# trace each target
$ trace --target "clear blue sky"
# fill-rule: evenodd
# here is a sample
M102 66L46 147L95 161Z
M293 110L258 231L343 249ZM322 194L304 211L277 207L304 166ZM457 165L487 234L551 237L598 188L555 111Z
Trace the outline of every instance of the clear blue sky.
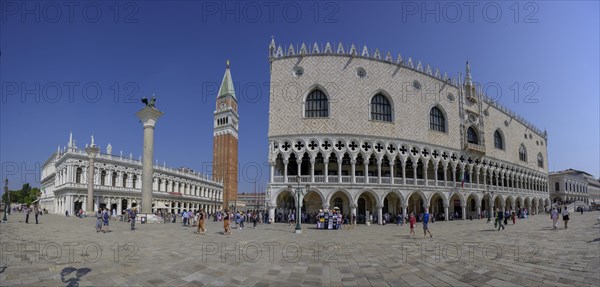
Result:
M103 150L110 141L116 154L140 156L142 146L142 127L133 114L143 106L137 100L143 96L157 95L157 106L166 113L156 127L155 159L172 167L185 166L204 171L212 159L212 122L216 90L223 76L226 59L230 59L233 78L239 100L240 128L240 192L252 192L255 178L264 187L268 177L267 160L268 96L269 67L267 50L272 34L277 43L326 42L356 43L422 61L454 75L464 71L465 60L470 60L474 81L501 86L502 92L499 101L549 133L548 145L550 170L573 168L584 170L599 177L599 2L536 2L532 4L495 2L468 7L468 2L429 2L425 8L418 2L387 2L357 1L348 3L326 2L235 2L147 1L113 6L113 1L82 2L77 6L70 6L69 1L35 2L1 1L0 26L0 79L2 83L0 153L3 180L8 175L10 189L16 189L26 182L39 186L40 165L60 146L66 145L71 130L80 148L87 144L92 133ZM518 82L519 100L513 96ZM95 91L99 88L102 93L99 98ZM258 176L256 166L263 166ZM62 93L57 98L57 85Z

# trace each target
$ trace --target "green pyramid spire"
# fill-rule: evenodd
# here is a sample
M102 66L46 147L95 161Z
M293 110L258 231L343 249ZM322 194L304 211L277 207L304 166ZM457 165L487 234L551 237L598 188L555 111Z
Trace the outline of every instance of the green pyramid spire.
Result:
M218 93L218 98L224 97L230 95L235 99L237 100L235 96L234 86L233 84L231 75L229 67L230 67L229 60L227 60L226 65L226 69L224 77Z

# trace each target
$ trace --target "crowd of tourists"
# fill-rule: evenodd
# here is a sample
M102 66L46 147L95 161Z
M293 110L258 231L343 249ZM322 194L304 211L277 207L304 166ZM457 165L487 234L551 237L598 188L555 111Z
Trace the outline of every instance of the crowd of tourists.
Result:
M47 213L47 210L45 209L40 208L36 205L31 206L25 205L19 205L17 206L13 206L9 209L11 209L13 213L17 213L25 214L25 223L29 223L30 216L34 216L35 220L35 224L39 224L39 218L42 214Z

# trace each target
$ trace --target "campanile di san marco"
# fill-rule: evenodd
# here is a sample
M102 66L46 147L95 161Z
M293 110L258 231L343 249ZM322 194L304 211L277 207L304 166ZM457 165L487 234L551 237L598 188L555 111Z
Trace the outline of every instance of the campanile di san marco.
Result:
M238 128L239 118L237 110L238 106L228 60L226 66L226 71L219 89L216 101L216 108L214 113L213 154L213 179L217 181L222 180L224 188L223 201L223 209L227 208L231 202L237 199L238 173Z

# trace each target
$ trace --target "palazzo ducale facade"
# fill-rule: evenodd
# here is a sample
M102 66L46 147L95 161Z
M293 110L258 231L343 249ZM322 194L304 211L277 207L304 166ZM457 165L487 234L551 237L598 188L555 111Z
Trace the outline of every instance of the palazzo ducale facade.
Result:
M345 215L353 213L360 217L371 213L380 223L383 213L421 213L425 210L446 219L458 214L459 218L477 217L483 210L527 208L531 212L541 212L550 205L548 190L547 133L485 95L472 77L468 61L464 73L453 77L420 62L365 47L358 49L353 45L335 44L321 44L280 47L273 39L269 47L270 85L268 148L270 171L267 198L271 219L277 213L287 213L296 208L295 200L289 189L299 187L307 191L302 200L302 211L312 213L321 209L339 208Z

